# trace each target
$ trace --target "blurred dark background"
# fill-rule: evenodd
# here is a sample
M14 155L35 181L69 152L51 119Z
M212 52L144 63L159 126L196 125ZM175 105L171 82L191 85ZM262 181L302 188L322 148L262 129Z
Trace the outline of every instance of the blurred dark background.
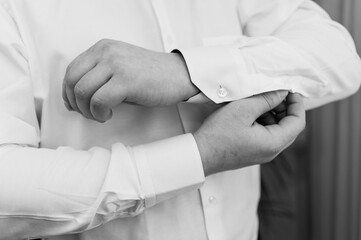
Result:
M361 240L361 93L359 92L351 98L308 112L306 129L294 145L285 153L290 159L296 170L296 178L297 234L297 240ZM335 20L343 24L353 34L359 53L361 53L361 0L316 0L331 16Z

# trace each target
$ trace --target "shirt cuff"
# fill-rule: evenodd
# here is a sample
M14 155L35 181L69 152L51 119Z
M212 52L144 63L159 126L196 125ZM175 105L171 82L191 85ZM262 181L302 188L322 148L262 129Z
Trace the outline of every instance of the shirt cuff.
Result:
M177 136L172 138L134 147L133 150L133 155L138 167L140 181L141 187L145 195L145 203L146 207L150 207L160 202L185 192L198 189L204 183L205 179L203 168L199 151L194 138L192 134L184 134L186 135Z
M244 61L241 59L235 59L237 56L233 53L237 50L235 46L226 46L211 46L199 47L184 49L178 49L174 50L182 54L186 62L192 83L200 89L202 93L200 93L188 100L188 102L192 102L203 103L209 101L209 99L217 103L227 102L242 98L244 94L237 83L240 78L239 70L240 66L244 66L241 68L246 68Z
M204 93L201 92L193 96L186 101L184 102L189 103L202 104L207 103L211 101Z

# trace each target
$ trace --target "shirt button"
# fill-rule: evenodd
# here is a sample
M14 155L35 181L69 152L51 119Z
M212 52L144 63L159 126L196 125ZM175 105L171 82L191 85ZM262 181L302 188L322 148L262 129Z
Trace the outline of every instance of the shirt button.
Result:
M224 88L221 86L220 87L218 90L218 96L221 98L223 98L227 96L228 95L228 91Z
M216 197L212 196L211 195L208 199L209 203L215 203L216 201Z

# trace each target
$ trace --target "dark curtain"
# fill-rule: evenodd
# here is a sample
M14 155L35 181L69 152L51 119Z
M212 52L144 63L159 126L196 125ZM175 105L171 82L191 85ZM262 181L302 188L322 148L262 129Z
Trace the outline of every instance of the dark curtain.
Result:
M299 208L303 217L299 224L299 240L361 240L361 234L361 128L361 92L354 96L341 102L334 103L308 113L308 127L305 134L307 141L306 147L309 155L305 163L301 163L300 170L304 174L298 178L298 182L304 182L304 188L299 188L300 199L305 200ZM320 5L326 9L333 19L343 24L353 35L360 54L361 48L361 0L316 0Z
M361 92L359 92L350 98L307 112L307 127L294 144L271 163L261 167L262 179L262 194L259 207L260 227L260 240L361 240ZM335 20L341 23L350 31L354 38L358 49L361 54L361 0L316 0L331 16Z

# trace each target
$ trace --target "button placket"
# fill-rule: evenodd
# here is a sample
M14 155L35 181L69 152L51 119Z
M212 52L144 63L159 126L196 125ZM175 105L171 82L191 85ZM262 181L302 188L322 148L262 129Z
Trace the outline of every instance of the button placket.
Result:
M220 224L218 216L220 216L222 209L220 205L221 200L221 196L217 195L217 190L213 186L211 182L217 179L210 177L208 180L200 190L201 197L203 206L203 209L208 237L209 240L216 239L223 239L224 233L224 229L222 224Z
M214 196L210 196L208 199L209 203L214 204L216 202L217 198Z
M163 2L160 0L152 0L152 3L155 14L157 18L161 33L162 37L163 45L165 52L169 52L175 49L177 45L176 42L175 36L173 33L173 29L171 28L169 18Z

